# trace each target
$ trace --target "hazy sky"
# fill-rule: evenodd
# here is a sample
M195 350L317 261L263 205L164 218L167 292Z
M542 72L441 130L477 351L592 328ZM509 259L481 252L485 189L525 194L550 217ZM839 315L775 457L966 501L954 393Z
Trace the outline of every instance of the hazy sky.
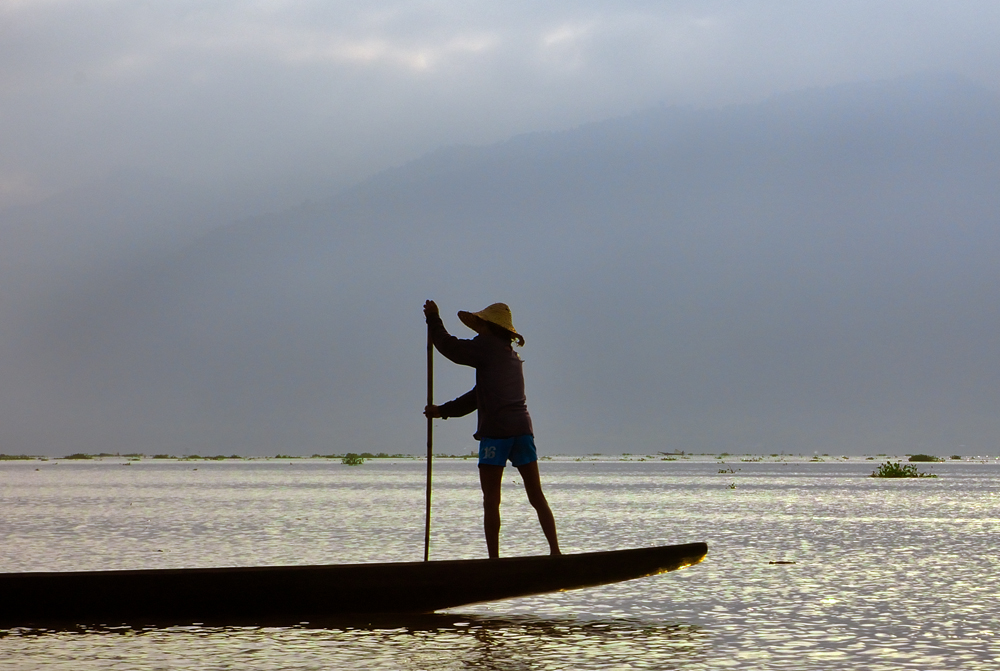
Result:
M706 105L757 101L778 91L928 72L955 72L993 90L1000 90L1000 3L985 0L786 2L767 1L581 2L432 2L246 1L2 0L0 4L0 206L34 201L70 186L118 172L139 171L212 185L271 185L280 203L317 196L442 145L493 142L524 131L560 129L662 103Z
M999 277L995 269L1000 143L994 94L1000 92L1000 3L996 2L452 2L129 2L114 0L0 0L0 388L0 448L9 452L138 451L330 451L337 443L389 451L422 450L423 326L419 308L425 298L439 299L453 327L455 311L510 301L531 342L530 404L554 451L613 451L627 445L714 449L995 449ZM483 251L514 245L519 268L497 277L481 272ZM470 372L441 366L441 396L465 392ZM464 451L471 434L455 419L444 432ZM222 230L189 247L202 233L263 212L263 218ZM564 347L565 324L574 318L580 336Z

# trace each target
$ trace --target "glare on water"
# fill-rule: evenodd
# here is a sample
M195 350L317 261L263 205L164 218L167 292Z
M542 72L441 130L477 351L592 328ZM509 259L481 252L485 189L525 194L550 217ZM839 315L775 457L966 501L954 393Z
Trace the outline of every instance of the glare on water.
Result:
M575 552L701 541L711 545L706 562L683 571L606 587L466 607L431 616L301 624L294 627L95 627L66 631L10 630L0 636L0 659L13 660L15 669L500 669L704 669L727 668L810 669L993 669L1000 654L1000 593L995 541L1000 530L1000 467L995 463L948 462L927 467L941 477L915 480L873 479L873 461L743 461L732 459L543 461L543 483L558 522L564 552ZM375 460L351 468L333 460L197 462L109 459L98 462L5 462L0 465L0 571L20 571L405 561L423 558L424 462ZM444 459L435 461L432 559L484 557L478 485L474 460ZM505 555L545 553L546 545L513 468L505 476L501 552Z

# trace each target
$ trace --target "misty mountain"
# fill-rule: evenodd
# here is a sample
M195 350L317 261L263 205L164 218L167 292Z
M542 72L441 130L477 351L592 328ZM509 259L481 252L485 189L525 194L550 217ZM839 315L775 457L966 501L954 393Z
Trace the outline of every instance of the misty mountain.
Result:
M961 80L939 78L844 86L777 97L758 105L708 110L663 107L566 131L520 136L494 146L446 148L374 177L326 201L222 227L173 254L124 265L116 272L79 273L5 316L0 451L60 454L73 451L163 451L208 453L421 452L423 441L423 299L436 299L452 332L471 337L453 314L505 300L524 336L528 399L542 452L728 451L993 453L998 445L997 391L1000 380L1000 272L1000 100ZM438 400L448 400L472 387L473 373L438 359ZM440 421L438 444L445 453L470 450L473 420Z

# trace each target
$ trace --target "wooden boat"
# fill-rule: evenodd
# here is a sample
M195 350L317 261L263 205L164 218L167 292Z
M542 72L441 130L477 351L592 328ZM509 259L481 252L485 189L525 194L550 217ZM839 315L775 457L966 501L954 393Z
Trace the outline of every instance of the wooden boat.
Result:
M705 543L565 555L472 560L332 565L21 573L0 574L0 626L36 626L51 623L89 624L294 621L298 622L356 614L385 613L426 613L468 604L595 586L663 573L699 563L708 551Z

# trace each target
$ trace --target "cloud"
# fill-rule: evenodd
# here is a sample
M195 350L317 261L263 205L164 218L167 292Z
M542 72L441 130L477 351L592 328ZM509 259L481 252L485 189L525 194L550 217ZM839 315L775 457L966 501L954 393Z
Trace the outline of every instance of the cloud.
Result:
M377 4L302 0L209 3L186 1L166 3L62 1L0 3L0 172L35 186L1 190L0 205L26 201L120 169L140 169L208 184L289 184L289 200L327 192L446 144L486 144L525 131L561 129L659 104L715 105L759 101L779 91L935 71L953 71L994 89L1000 88L1000 55L993 44L1000 25L1000 8L993 2L857 1L810 3L716 0L677 2L509 2L402 1Z

